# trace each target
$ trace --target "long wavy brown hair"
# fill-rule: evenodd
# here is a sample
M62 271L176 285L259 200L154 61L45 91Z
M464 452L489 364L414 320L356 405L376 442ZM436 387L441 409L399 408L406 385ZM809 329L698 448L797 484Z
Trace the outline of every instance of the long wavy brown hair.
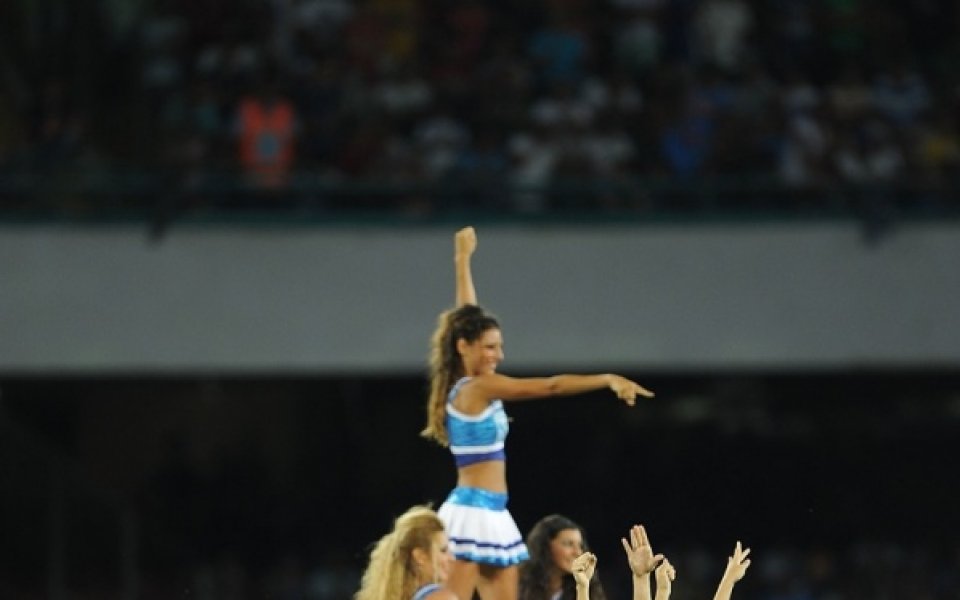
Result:
M521 564L519 579L519 591L518 600L550 600L551 596L549 588L550 575L555 567L550 548L551 541L563 530L574 529L580 531L583 538L583 552L590 551L586 538L581 527L569 518L558 514L544 517L536 523L527 536L526 543L530 556L529 560ZM564 574L562 578L562 587L561 600L574 600L576 596L576 585L572 574ZM589 596L591 600L607 600L599 580L599 573L595 572L589 587Z
M419 435L433 440L443 446L449 446L449 441L445 421L446 412L445 407L447 394L455 382L464 375L464 370L462 358L457 350L457 341L462 338L468 342L473 342L480 338L487 330L501 328L496 318L477 305L466 304L457 308L445 311L438 318L437 327L432 336L429 360L430 388L427 404L427 419L425 427Z

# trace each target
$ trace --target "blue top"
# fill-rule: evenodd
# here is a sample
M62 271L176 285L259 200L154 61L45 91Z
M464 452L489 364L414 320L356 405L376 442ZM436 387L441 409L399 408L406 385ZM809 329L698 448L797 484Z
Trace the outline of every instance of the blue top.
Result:
M485 410L475 416L460 412L454 407L453 402L463 385L471 379L467 377L463 377L455 383L448 394L445 420L451 449L457 468L480 462L499 460L505 460L504 443L509 431L509 423L501 400L493 400Z
M413 600L422 600L431 593L441 588L440 584L432 583L423 586L416 591L412 599Z

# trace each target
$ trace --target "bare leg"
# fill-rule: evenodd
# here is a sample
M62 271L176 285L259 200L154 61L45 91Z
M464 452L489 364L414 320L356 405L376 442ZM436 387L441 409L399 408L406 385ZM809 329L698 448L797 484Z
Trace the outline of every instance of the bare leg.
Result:
M471 600L478 583L479 573L478 564L473 562L459 560L455 560L453 564L446 583L446 587L452 590L456 595L459 600Z
M518 592L518 578L519 570L517 565L506 567L497 567L490 565L480 565L479 572L478 591L482 600L517 600ZM463 600L464 597L458 595L459 599Z

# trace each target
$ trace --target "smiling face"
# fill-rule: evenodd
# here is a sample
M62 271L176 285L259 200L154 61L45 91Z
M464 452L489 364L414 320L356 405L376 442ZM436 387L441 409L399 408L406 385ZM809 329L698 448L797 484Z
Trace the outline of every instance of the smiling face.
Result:
M464 373L469 376L495 373L498 364L504 359L502 335L498 328L491 328L486 330L474 341L468 341L462 338L457 341L457 349L463 361Z
M443 583L447 581L454 558L449 546L448 539L445 533L441 531L432 535L429 551L420 548L414 549L414 557L420 571L420 577L424 582Z
M446 582L449 576L450 570L454 561L454 557L450 548L447 536L444 532L438 532L434 534L431 546L431 562L433 566L434 574L434 580L440 583Z
M571 573L574 560L583 553L583 542L582 535L579 529L563 529L558 532L550 542L550 553L554 564L558 569L564 573Z

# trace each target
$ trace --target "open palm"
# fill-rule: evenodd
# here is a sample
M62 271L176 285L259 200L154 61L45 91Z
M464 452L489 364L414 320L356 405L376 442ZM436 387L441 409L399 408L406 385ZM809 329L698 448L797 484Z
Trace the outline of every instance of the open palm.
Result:
M635 576L640 576L648 574L653 571L664 558L662 554L654 554L646 533L645 528L641 525L636 525L630 529L630 542L625 538L620 539L625 550L630 568Z

